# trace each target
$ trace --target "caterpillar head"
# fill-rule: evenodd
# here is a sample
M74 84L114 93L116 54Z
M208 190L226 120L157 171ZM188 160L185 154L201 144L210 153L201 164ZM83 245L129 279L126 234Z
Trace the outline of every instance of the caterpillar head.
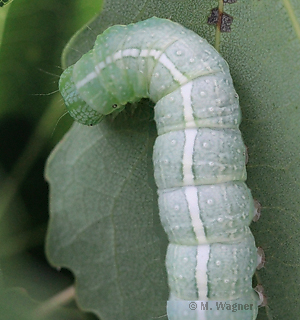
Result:
M76 121L84 125L94 125L102 121L105 115L113 112L122 110L124 107L117 104L113 104L108 106L109 112L104 114L99 112L95 110L87 103L82 99L77 90L74 82L72 78L73 70L73 66L69 66L62 74L59 81L59 90L64 100L67 110L71 116Z

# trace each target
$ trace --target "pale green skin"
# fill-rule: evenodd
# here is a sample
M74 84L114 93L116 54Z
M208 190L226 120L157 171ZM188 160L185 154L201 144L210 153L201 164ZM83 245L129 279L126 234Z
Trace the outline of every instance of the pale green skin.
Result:
M60 79L60 90L70 114L76 121L88 125L96 124L106 115L123 108L126 103L137 101L144 97L155 101L155 119L159 136L155 143L153 158L156 182L158 187L160 217L170 241L166 261L170 291L170 299L168 303L168 320L216 319L229 320L245 320L256 319L257 313L258 297L252 288L252 277L257 265L257 249L249 227L254 215L253 197L246 185L245 147L238 127L242 119L237 95L234 89L227 64L217 51L195 33L171 21L154 17L148 20L126 26L113 26L98 36L93 49L86 54L74 65L65 70ZM152 56L127 56L106 65L97 76L82 86L77 84L95 71L95 66L121 50L123 54L125 49L152 50L163 52L192 86L189 96L191 105L194 126L187 124L185 116L188 112L181 87L185 84L176 80L168 68ZM198 300L246 303L254 305L249 311L223 312L208 311L201 315L189 308L189 302ZM196 236L185 192L188 185L196 186L198 202L194 204L199 210L199 216L205 232L205 239L202 243ZM205 286L207 293L204 299L199 294L196 277L197 253L204 245L209 246L209 258L206 265L207 282ZM187 127L197 130L192 151L192 165L193 181L187 185L183 162L185 148L188 143L185 131Z

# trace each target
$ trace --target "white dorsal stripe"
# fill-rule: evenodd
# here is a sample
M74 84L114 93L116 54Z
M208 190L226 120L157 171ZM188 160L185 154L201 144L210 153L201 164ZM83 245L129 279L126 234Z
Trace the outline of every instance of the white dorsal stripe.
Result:
M134 57L138 57L140 53L140 50L138 49L131 49L131 56Z
M94 71L93 71L84 78L81 80L75 83L75 85L78 91L78 89L79 89L95 78L99 75Z
M207 241L203 224L200 215L199 202L197 188L194 186L189 186L184 189L184 191L185 195L188 206L189 212L192 222L193 229L199 244L203 244L208 242Z
M142 49L140 53L140 56L143 57L147 57L149 54L149 50L145 49Z
M102 69L106 66L106 63L103 61L101 62L95 66L95 69L98 74L100 73Z
M151 50L150 51L148 55L154 57L154 59L158 59L162 53L162 52L158 50L153 49Z
M185 140L183 156L182 164L183 166L183 179L184 185L194 185L194 175L192 170L193 162L194 145L197 134L197 129L187 129L183 132L185 132Z
M110 64L112 61L112 60L111 56L108 56L105 60L106 65Z
M176 67L172 61L163 53L160 57L158 61L162 64L169 70L173 77L175 81L179 82L181 84L186 83L188 80L188 78L183 75Z
M194 120L194 118L192 106L191 96L193 84L193 81L190 81L181 87L181 95L183 100L184 116L185 123L189 125L188 126L189 128L193 127L196 128L197 126Z
M101 71L103 69L109 64L124 57L130 57L137 58L138 56L145 57L151 56L155 59L157 59L161 56L162 52L158 50L153 49L149 51L150 50L144 50L146 49L140 50L135 48L131 48L131 49L120 50L105 59L105 61L102 61L95 66L96 73L95 71L93 71L87 75L81 80L76 83L76 88L79 89L85 85L98 76L98 75ZM169 66L173 65L173 69L177 69L175 67L169 59ZM171 70L169 69L172 74L173 74ZM180 75L182 76L181 72Z
M126 49L122 52L122 56L125 57L138 57L140 53L140 50L138 49L133 48L131 49Z
M205 300L203 301L197 301L197 310L196 308L197 314L197 318L195 319L200 320L206 320L207 318L207 313L208 313L206 309L205 310L206 306L206 302Z
M122 50L117 51L116 53L114 53L113 57L113 61L114 61L118 60L122 58Z
M188 112L192 114L191 102L190 98L191 94L192 83L188 81L188 78L183 75L176 67L174 64L165 54L158 50L153 49L149 51L150 50L141 50L134 48L129 49L120 50L111 56L108 56L105 60L98 63L95 67L96 72L92 72L76 83L76 88L79 89L95 78L101 71L104 68L109 64L124 57L131 57L135 58L139 56L143 57L152 56L162 64L169 70L173 77L175 81L179 82L181 84L188 82L185 86L183 86L187 88L181 88L183 98L186 99L186 103L184 104L187 108Z
M131 56L131 49L126 49L122 51L122 57L127 57Z
M198 299L201 300L205 300L207 299L208 291L208 280L207 271L208 273L207 267L209 258L210 250L210 245L201 245L197 246L197 255L196 259L197 261L196 272L195 274L198 292Z

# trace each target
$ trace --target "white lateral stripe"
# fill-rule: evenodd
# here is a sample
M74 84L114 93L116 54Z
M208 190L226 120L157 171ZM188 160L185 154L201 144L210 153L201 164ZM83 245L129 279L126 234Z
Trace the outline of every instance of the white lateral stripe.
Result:
M193 85L193 81L191 81L181 87L181 95L183 100L184 114L185 123L187 124L188 122L188 127L192 127L196 128L197 127L195 122L194 119L192 106L191 95Z
M187 186L184 191L187 203L188 203L189 212L192 222L193 229L199 244L203 244L208 242L207 241L204 228L202 221L200 217L200 213L198 195L197 188L194 186Z
M85 78L81 80L76 83L75 84L75 85L78 91L78 89L79 89L95 78L99 75L97 73L93 71L94 72L92 72L85 77Z
M169 58L163 53L160 57L159 60L159 62L163 64L170 72L175 80L182 84L188 81L188 79L180 72Z
M210 245L201 245L197 246L197 258L196 256L197 263L196 270L196 274L195 274L198 292L198 298L199 300L203 300L207 299L208 289L207 265L208 263L210 251Z
M187 129L183 132L185 132L185 141L183 157L182 163L183 165L183 179L184 185L194 185L194 176L192 171L193 159L193 155L194 145L197 133L197 129Z

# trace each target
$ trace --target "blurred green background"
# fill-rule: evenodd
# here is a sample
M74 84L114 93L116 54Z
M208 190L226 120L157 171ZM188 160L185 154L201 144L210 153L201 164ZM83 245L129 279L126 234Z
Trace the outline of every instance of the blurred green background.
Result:
M57 89L58 80L61 72L61 52L72 34L101 10L101 1L89 0L64 0L60 1L50 0L15 0L0 9L0 211L0 256L1 286L22 288L17 290L2 293L0 305L0 319L33 319L29 313L37 307L37 302L46 300L73 284L72 273L52 269L44 257L44 242L48 217L48 187L43 174L46 158L73 122L68 114L64 116L65 108ZM95 319L95 317L78 311L74 302L64 309L44 319Z

